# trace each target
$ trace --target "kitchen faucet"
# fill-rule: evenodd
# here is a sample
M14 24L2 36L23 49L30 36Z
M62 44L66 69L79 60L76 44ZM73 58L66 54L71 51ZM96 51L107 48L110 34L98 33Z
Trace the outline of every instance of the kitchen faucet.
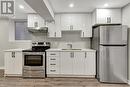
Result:
M72 44L66 44L71 47L69 48L72 49Z

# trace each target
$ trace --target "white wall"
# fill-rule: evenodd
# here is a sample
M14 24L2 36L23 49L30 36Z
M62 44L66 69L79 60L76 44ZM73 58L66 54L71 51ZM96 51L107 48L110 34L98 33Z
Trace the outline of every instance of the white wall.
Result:
M9 38L9 32L13 32L14 30L14 22L11 20L3 18L0 18L0 69L4 67L4 50L18 48L29 48L31 46L29 41L28 43L26 42L13 42L11 41L10 43Z
M123 25L128 25L130 29L130 4L129 4L123 8L122 9L122 21Z
M130 79L130 4L129 4L123 8L122 9L122 23L123 25L127 25L129 28L129 81Z
M10 49L10 48L14 48L14 45L10 43L9 44L8 37L9 37L8 34L9 24L9 20L7 19L2 19L1 17L0 22L0 68L3 67L4 63L4 54L3 50Z

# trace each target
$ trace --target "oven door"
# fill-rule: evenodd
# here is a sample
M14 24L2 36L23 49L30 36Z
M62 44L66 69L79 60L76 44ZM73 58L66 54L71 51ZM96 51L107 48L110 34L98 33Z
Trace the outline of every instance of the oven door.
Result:
M24 66L43 66L43 55L25 55L24 58Z

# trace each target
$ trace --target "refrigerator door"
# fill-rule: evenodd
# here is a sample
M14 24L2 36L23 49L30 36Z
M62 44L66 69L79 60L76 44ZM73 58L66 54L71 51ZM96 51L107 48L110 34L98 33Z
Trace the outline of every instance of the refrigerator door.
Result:
M102 82L115 83L127 83L127 76L128 78L127 71L128 64L127 62L128 58L127 60L127 46L100 46L100 52L99 56L100 54L99 61L99 78L101 79L98 79Z
M120 25L116 26L100 26L100 44L113 45L114 45L117 44L115 45L127 44L127 30L128 30L127 26L123 26Z

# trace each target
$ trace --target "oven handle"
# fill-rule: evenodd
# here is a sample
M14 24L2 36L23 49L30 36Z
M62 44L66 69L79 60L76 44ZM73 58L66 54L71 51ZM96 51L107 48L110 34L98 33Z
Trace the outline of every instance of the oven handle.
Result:
M28 53L24 53L24 55L45 55L45 53L43 52L41 53L39 52L40 53L36 52L38 53L32 52L30 53L29 51Z

